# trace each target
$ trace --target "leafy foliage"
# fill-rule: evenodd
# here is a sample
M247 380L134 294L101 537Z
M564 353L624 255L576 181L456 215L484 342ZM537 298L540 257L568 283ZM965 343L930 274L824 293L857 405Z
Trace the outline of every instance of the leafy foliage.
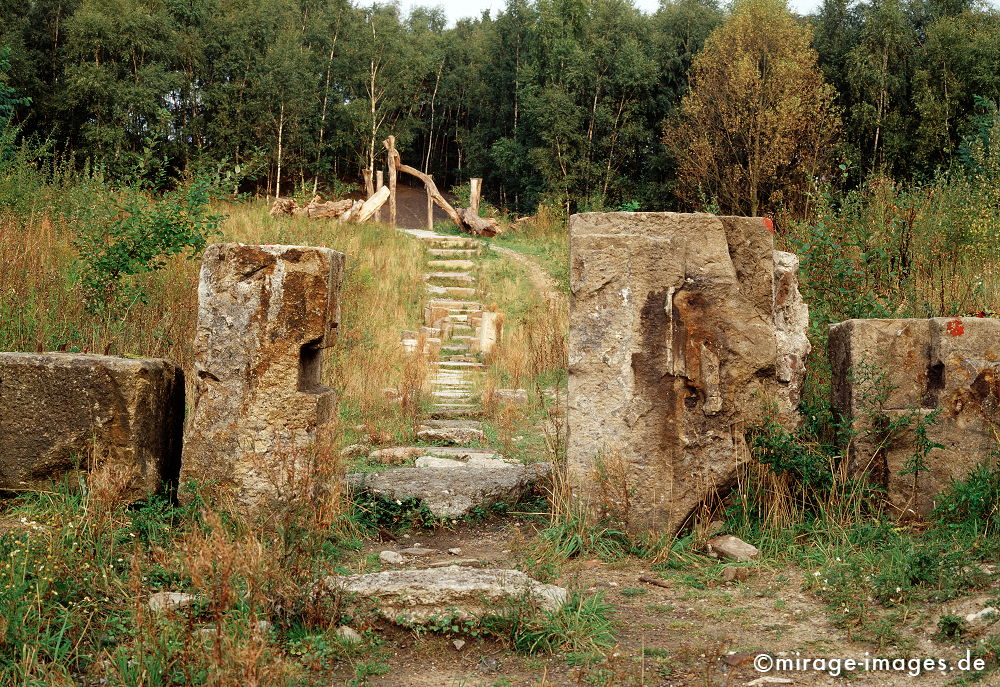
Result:
M741 0L734 5L733 15L707 38L704 51L694 59L690 74L691 90L683 99L677 117L666 126L664 141L678 159L678 195L692 205L704 198L716 201L722 213L756 216L787 206L796 214L804 213L805 192L812 178L826 172L830 163L830 148L840 124L833 108L834 91L824 80L811 44L812 30L796 21L782 0Z
M130 186L119 189L105 187L101 193L94 194L95 202L80 209L78 218L80 229L75 240L83 267L82 280L90 304L95 308L106 303L120 291L127 277L165 267L170 257L187 252L189 258L197 257L213 234L217 234L221 216L210 212L208 205L212 192L211 182L205 177L200 177L156 199L143 190Z

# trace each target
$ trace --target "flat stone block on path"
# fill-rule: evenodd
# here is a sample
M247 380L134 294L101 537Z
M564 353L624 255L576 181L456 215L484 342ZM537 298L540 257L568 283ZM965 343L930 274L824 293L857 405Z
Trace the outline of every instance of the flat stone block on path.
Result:
M537 463L529 465L515 465L499 469L468 466L457 468L398 468L375 473L356 473L348 475L348 482L353 490L365 491L390 500L420 499L434 515L441 518L457 518L465 516L473 507L490 505L500 502L515 503L533 489L536 484L550 476L552 468L550 463Z
M519 571L499 569L479 569L472 567L452 565L418 570L388 571L368 574L326 577L325 582L328 588L356 595L359 601L374 604L377 611L383 618L404 626L423 625L438 620L456 618L464 622L475 622L488 616L502 615L512 611L511 605L527 602L539 610L556 611L568 601L568 592L563 588L538 582Z

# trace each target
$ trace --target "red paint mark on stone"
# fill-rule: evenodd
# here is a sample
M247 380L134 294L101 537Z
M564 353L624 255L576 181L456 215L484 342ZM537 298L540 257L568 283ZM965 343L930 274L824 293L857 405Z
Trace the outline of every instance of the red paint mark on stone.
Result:
M772 233L774 233L774 227L772 219L764 216L763 221L764 226Z
M956 318L949 321L946 326L946 330L953 336L959 336L964 334L964 326L960 318Z

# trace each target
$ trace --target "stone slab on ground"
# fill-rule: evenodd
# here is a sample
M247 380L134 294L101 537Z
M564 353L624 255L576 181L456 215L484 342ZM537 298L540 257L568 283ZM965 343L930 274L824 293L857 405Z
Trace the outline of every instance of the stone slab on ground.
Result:
M423 420L419 429L426 429L435 428L439 429L446 428L482 429L482 422L478 420L432 420Z
M140 500L179 476L184 415L184 380L179 366L164 359L136 359L97 355L61 353L0 353L0 490L41 489L76 468L100 467L115 481L122 499L130 501Z
M529 465L518 465L502 469L484 468L467 466L463 468L399 468L378 472L349 474L347 480L353 490L363 490L390 500L414 498L421 500L437 518L462 518L474 507L494 504L500 502L515 503L551 474L551 463L537 463Z
M458 445L462 445L485 440L485 435L482 429L463 427L455 428L431 428L418 431L417 436L420 440L432 442Z
M421 625L448 618L456 618L464 622L476 622L488 616L502 615L524 607L556 612L568 599L568 592L563 588L538 582L519 571L475 568L466 566L451 565L429 569L393 571L325 578L328 588L356 595L357 602L374 604L376 611L387 620L406 626Z

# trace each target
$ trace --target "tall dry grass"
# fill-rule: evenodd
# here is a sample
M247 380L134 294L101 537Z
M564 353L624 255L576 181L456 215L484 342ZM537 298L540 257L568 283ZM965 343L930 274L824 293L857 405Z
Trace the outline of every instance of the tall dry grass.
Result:
M75 226L39 215L27 219L0 215L0 351L67 351L170 358L190 371L197 312L198 260L171 258L164 269L140 275L111 306L95 314L85 308L73 242ZM370 423L375 435L392 436L406 431L407 424L382 390L412 383L410 365L399 346L399 332L420 322L423 297L423 249L418 243L379 224L339 226L327 221L270 218L263 203L216 207L226 215L219 241L326 246L346 254L346 270L342 293L342 320L336 345L327 352L324 375L328 385L340 390L345 426Z

